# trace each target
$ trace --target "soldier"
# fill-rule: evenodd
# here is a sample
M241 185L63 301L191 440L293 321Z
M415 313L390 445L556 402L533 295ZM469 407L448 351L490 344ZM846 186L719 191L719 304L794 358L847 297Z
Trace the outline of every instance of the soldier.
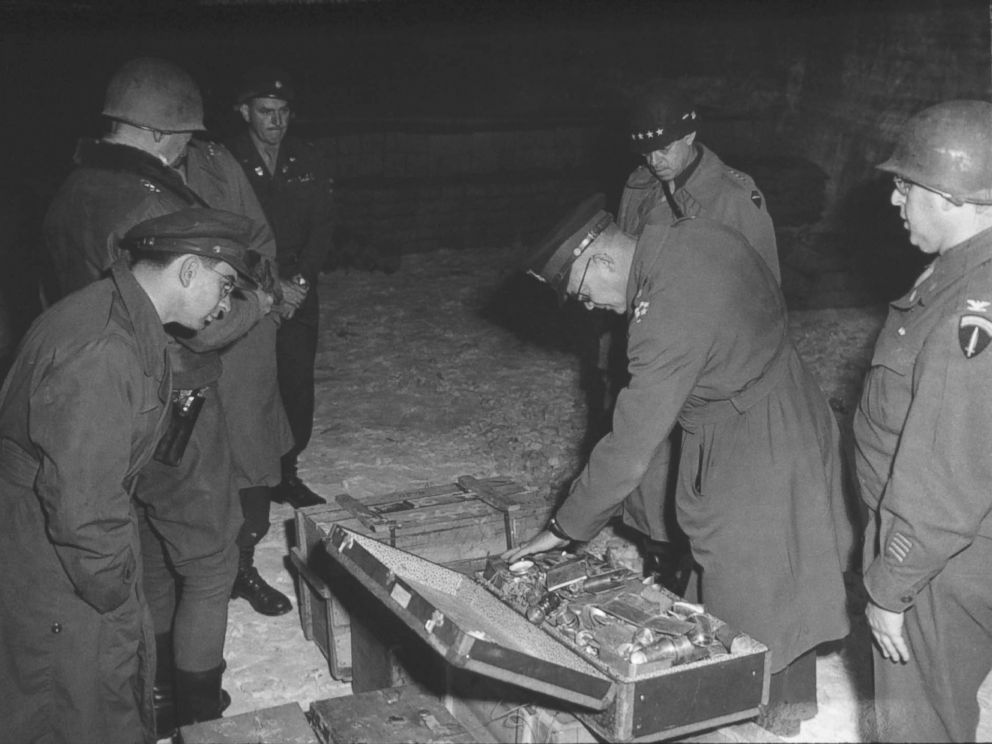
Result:
M281 278L292 279L308 289L305 301L291 317L284 318L278 332L277 353L279 386L296 443L282 459L282 480L273 497L297 508L326 502L301 481L297 473L298 457L308 445L312 432L314 408L314 368L317 346L319 309L317 291L319 271L332 247L334 226L333 201L333 182L327 173L320 153L312 144L288 135L295 98L295 85L285 72L272 68L255 68L245 73L236 98L236 107L247 126L241 134L228 142L228 146L243 168L255 191L276 236L278 269Z
M637 241L619 230L598 198L587 200L548 237L529 261L529 273L588 307L629 314L629 385L618 395L612 432L600 440L548 527L505 558L509 560L593 537L626 503L628 496L646 478L651 457L677 421L684 431L675 502L679 524L689 538L693 558L701 569L698 587L690 586L689 599L704 602L708 610L771 648L771 699L759 722L777 734L798 734L800 720L816 712L815 649L818 644L845 636L849 630L841 565L851 540L841 492L839 434L832 412L790 343L783 297L769 268L735 231L703 217L647 226ZM644 505L660 512L663 504Z
M225 415L236 410L224 400L219 349L231 345L265 317L272 305L274 286L267 286L268 291L234 293L228 313L193 336L180 335L169 347L175 374L174 404L180 408L195 402L200 412L185 455L152 460L143 470L137 484L142 545L146 568L143 579L156 631L157 659L155 701L160 734L168 735L177 724L219 716L227 701L221 687L228 601L236 575L241 573L234 539L243 523L235 480L240 462L232 457L230 424ZM58 191L45 218L45 236L63 291L84 285L101 275L119 253L119 236L136 221L189 208L206 208L206 201L186 184L184 163L196 156L187 150L193 130L202 130L202 103L197 85L187 73L169 61L140 57L123 65L109 82L103 112L112 121L110 131L100 142L82 141L77 152L78 166ZM223 205L240 210L243 199L255 199L239 168L228 153L226 162L216 158L212 168L196 167L194 183L215 201L221 189L229 194ZM249 223L250 244L264 253L273 251L271 234L255 202L258 221ZM253 397L249 410L265 409L265 399ZM275 591L286 612L291 606L287 598ZM288 429L283 418L284 443L289 446ZM272 467L278 466L279 451L272 455ZM274 424L270 436L280 431Z
M137 475L151 457L165 425L171 382L163 324L176 323L195 331L207 327L230 308L230 290L249 273L244 235L225 213L196 210L138 224L124 238L134 251L115 262L109 278L97 281L52 307L31 327L0 395L0 496L5 516L0 527L0 561L15 568L0 585L0 710L7 741L95 741L126 744L155 741L150 698L154 645L138 580L141 574L137 518L131 496ZM182 241L156 241L179 230Z
M895 176L891 201L899 210L911 242L934 259L906 295L892 303L876 346L854 422L858 476L864 500L874 516L865 534L864 581L870 600L866 613L875 641L875 711L882 741L974 741L979 718L977 691L992 667L992 585L988 579L992 556L992 464L987 454L992 435L992 351L988 351L992 333L992 103L957 99L918 112L904 127L891 158L877 167Z
M617 221L621 231L637 238L647 224L669 224L686 216L705 216L738 231L763 259L778 282L780 273L774 227L759 189L748 175L726 166L712 150L696 140L700 120L694 106L671 84L655 83L637 97L629 114L628 139L631 149L646 160L630 174L623 191ZM680 594L689 578L683 537L666 516L650 507L666 494L645 493L643 489L653 487L666 492L671 488L668 473L672 458L677 459L678 427L670 439L660 445L651 465L651 475L631 498L624 520L647 536L644 546L648 566L671 578L666 583ZM622 354L624 342L623 329L614 323L600 338L600 364L608 389L615 389L623 373L608 369Z
M669 224L682 217L704 216L737 230L765 261L777 281L781 278L773 223L765 207L764 197L750 176L725 165L715 153L696 139L699 122L698 114L690 102L671 85L656 84L637 98L630 115L628 137L631 149L644 157L645 163L632 172L625 185L618 214L618 224L621 230L633 236L639 236L645 225L651 223Z
M282 479L282 456L293 447L293 434L279 390L276 351L277 329L298 310L307 293L292 280L275 276L276 244L266 216L244 172L227 148L217 143L193 139L179 168L189 186L212 206L249 216L259 228L259 239L252 245L266 260L272 274L269 280L281 299L274 312L265 316L242 337L221 351L225 374L220 376L218 391L224 403L243 521L237 531L238 569L230 598L244 598L260 614L276 616L291 612L292 604L287 596L266 582L254 565L255 547L269 531L271 491Z

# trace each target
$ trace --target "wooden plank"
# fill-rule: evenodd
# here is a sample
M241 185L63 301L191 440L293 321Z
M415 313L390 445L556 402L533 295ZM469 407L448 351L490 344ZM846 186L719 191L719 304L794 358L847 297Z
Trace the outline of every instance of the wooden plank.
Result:
M478 740L445 709L438 698L424 693L412 686L404 686L318 701L311 704L311 715L317 730L324 742L336 744L406 744L413 741L422 744L474 744Z
M181 727L180 736L183 744L319 744L319 739L307 720L303 711L296 702L283 705Z

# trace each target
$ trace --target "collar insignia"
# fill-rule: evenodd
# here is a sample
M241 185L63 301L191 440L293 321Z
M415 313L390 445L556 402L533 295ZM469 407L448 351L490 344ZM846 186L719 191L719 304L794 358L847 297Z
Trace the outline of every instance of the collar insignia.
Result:
M635 308L633 313L634 317L634 322L639 323L646 314L649 307L650 303L649 301L641 301Z

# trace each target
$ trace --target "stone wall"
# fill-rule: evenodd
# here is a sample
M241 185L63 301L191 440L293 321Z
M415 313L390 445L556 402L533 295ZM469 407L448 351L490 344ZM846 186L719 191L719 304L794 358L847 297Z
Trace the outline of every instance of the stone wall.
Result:
M320 141L337 177L343 227L356 246L411 251L524 242L550 225L565 206L593 190L604 190L615 204L625 176L636 162L624 148L620 121L626 97L649 80L669 78L696 100L701 113L700 139L758 179L779 225L815 223L824 212L830 229L850 229L873 240L901 228L875 220L886 191L872 169L888 152L896 130L911 112L952 96L990 96L989 11L987 0L733 0L462 2L399 0L346 9L291 7L198 8L183 14L135 10L130 16L94 5L83 14L45 12L44 4L23 4L21 16L7 25L0 51L0 92L19 112L2 123L9 147L3 180L28 184L43 203L68 170L76 136L99 133L101 97L109 75L130 56L170 56L190 70L203 89L211 132L221 137L239 124L231 109L231 94L240 70L264 57L295 72L300 90L296 131ZM877 251L869 261L881 273L890 257ZM832 251L863 255L854 241Z
M318 138L335 175L335 187L346 238L365 239L378 250L412 252L445 248L501 246L528 240L547 225L547 218L597 188L588 141L597 130L580 122L551 122L536 128L533 122L410 120L384 130L379 123L362 123L360 133L342 133Z
M799 120L795 128L796 148L826 167L832 178L828 194L831 205L842 208L847 195L871 180L873 166L889 156L893 142L906 119L915 112L938 101L959 98L989 98L992 93L992 62L990 58L990 5L983 0L931 0L927 2L909 2L903 7L889 3L865 3L861 10L822 14L818 34L811 37L798 104Z

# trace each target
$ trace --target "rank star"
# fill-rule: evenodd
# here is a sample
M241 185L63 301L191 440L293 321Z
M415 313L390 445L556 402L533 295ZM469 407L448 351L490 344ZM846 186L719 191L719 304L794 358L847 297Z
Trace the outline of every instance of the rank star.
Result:
M650 303L647 301L643 301L638 304L634 310L634 322L639 323L646 313L649 307Z

